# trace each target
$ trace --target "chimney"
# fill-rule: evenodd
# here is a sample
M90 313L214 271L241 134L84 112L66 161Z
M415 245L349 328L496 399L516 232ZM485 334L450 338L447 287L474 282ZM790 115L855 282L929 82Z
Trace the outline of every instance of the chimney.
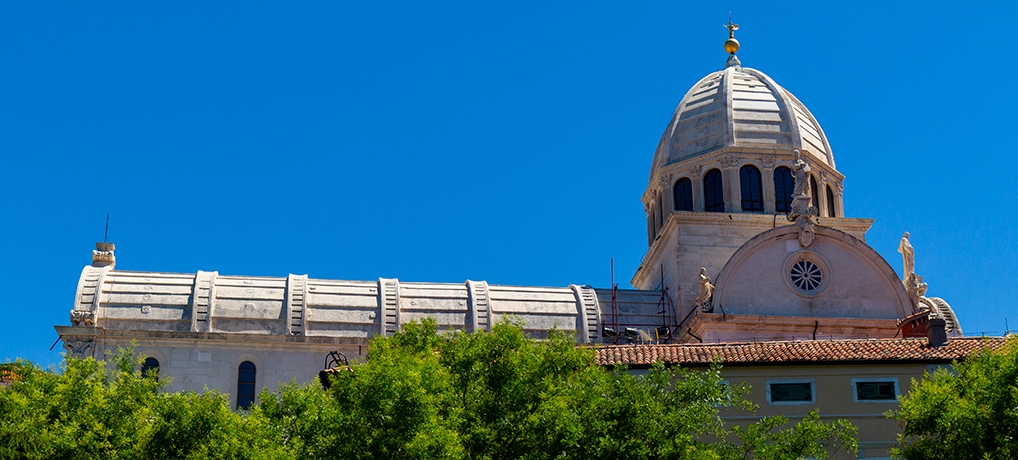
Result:
M113 269L116 261L114 253L115 247L114 243L102 242L95 242L96 248L92 253L92 267L104 267L108 266Z
M928 345L931 347L939 347L944 345L947 343L946 326L946 321L942 318L936 317L938 318L930 318L927 328Z

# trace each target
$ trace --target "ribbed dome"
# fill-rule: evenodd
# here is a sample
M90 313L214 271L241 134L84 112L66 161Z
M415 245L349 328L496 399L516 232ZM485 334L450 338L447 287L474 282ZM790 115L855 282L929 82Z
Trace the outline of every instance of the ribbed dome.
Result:
M771 148L784 150L799 149L810 154L813 159L834 167L834 161L829 144L818 122L799 100L769 77L758 70L733 66L707 75L689 90L678 105L655 153L651 173L651 179L661 167L727 147Z

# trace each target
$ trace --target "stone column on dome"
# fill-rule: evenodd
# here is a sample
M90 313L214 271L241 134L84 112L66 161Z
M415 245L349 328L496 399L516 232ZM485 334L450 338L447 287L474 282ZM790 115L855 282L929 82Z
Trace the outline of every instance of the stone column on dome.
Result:
M831 213L828 206L827 193L826 193L829 182L828 183L829 174L825 171L819 171L818 201L819 215L825 217L830 217Z
M667 219L671 212L674 208L672 184L671 183L672 178L671 175L662 175L659 180L659 183L661 187L660 197L663 214L663 220L662 225Z
M776 199L776 194L774 186L774 178L775 162L773 157L765 157L762 161L761 179L764 204L764 213L769 214L776 214L776 209L775 201Z
M651 208L650 204L645 203L645 211L647 218L647 229L648 245L652 245L656 235L654 219Z
M698 165L693 167L689 170L689 177L691 181L693 206L693 210L696 212L704 212L704 200L702 175L703 171L701 166Z
M741 190L739 172L737 166L740 160L736 155L721 157L720 164L723 177L723 185L725 200L725 212L741 212Z
M838 216L845 217L846 215L844 211L843 200L843 189L844 187L843 182L838 181L835 185L834 189L835 199L835 205L838 212Z

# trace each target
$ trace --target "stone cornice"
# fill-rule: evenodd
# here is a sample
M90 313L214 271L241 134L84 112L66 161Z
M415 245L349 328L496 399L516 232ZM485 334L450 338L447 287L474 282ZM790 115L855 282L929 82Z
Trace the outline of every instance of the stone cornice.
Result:
M101 328L95 328L97 337L114 340L145 339L145 344L154 345L164 341L168 344L178 344L182 341L192 340L196 342L201 342L203 346L210 346L215 347L218 342L229 348L235 347L238 342L244 343L245 347L272 346L289 343L332 345L368 345L370 338L338 337L312 336L301 336L277 334L260 334L217 332L186 332L139 330L112 330Z

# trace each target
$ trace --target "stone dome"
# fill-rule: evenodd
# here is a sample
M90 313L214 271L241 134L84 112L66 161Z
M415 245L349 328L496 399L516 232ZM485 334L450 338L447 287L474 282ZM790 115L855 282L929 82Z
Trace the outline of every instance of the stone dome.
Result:
M809 153L810 158L834 168L834 160L829 143L816 119L798 99L765 74L754 69L733 65L704 77L689 90L678 105L669 124L660 141L654 156L651 172L652 181L659 168L727 147L743 147L754 150L770 149L787 153L794 149Z

